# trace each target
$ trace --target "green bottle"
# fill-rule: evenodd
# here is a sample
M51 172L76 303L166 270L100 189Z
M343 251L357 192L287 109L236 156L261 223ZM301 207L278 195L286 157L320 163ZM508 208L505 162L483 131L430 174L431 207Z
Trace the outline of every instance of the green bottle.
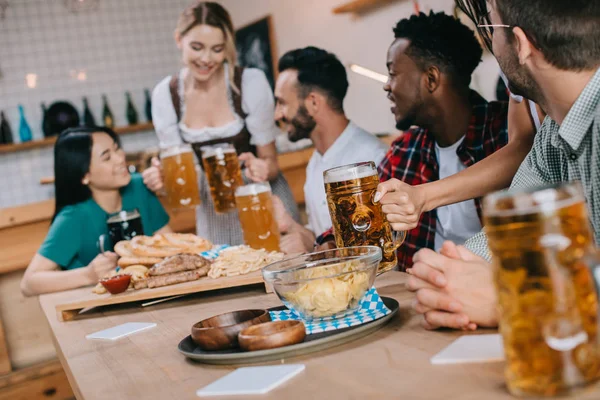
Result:
M145 110L146 118L148 122L152 122L151 102L151 97L150 93L148 89L145 89Z
M102 95L103 103L103 109L102 118L105 126L112 129L114 128L114 120L113 115L108 105L108 103L106 95Z
M126 101L127 99L126 114L127 120L129 125L134 125L138 123L138 114L136 109L131 98L130 92L126 92Z
M0 144L9 144L13 143L12 131L3 111L0 111Z
M89 108L88 102L86 97L83 97L84 112L83 113L83 125L89 127L97 126L96 125L95 120Z

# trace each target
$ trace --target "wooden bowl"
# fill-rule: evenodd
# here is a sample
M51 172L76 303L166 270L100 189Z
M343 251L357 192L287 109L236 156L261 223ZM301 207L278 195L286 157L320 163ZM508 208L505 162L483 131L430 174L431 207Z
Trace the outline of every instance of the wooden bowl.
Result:
M240 347L244 350L248 351L252 351L276 348L290 345L302 342L305 338L306 334L304 325L301 321L291 320L281 321L268 322L248 327L241 331L238 337Z
M192 326L191 335L192 339L198 346L204 350L220 350L238 347L238 335L240 331L253 325L267 322L271 320L268 310L252 309L254 310L244 310L227 313L219 315L200 321Z

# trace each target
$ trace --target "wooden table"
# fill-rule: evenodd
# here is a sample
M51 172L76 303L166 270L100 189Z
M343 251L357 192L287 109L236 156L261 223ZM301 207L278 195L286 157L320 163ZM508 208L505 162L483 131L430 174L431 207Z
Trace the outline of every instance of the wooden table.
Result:
M40 296L40 301L51 327L61 362L78 399L195 399L196 390L231 372L236 367L220 367L190 362L177 351L177 344L187 335L192 323L219 313L248 308L266 308L281 304L274 294L264 294L264 289L259 287L238 291L225 291L209 295L195 295L145 308L133 305L95 310L75 321L58 322L54 305L62 299L75 296L77 291ZM395 298L400 302L401 312L385 327L370 336L321 352L283 360L280 363L303 363L307 366L304 372L260 399L449 399L479 400L512 399L504 387L503 363L491 363L437 366L430 364L429 359L459 336L459 332L427 332L420 327L419 318L409 311L413 295L405 290L405 273L389 272L375 282L380 294ZM123 323L134 321L157 322L156 328L113 342L88 341L84 338L87 334ZM578 394L577 399L599 399L600 388L594 387Z

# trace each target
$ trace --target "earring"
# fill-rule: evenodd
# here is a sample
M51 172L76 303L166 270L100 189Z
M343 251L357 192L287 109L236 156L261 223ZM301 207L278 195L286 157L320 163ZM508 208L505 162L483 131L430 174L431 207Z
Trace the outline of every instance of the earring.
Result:
M88 179L84 179L83 182L84 185L88 185L89 184L89 180Z

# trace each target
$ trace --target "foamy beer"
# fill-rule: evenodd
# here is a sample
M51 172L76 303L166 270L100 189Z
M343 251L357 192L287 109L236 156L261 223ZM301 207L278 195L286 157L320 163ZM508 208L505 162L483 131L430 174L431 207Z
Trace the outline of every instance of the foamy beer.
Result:
M165 190L167 195L167 204L170 209L192 208L200 204L198 181L194 156L191 146L186 144L182 144L161 150L160 156L163 170Z
M213 199L215 211L218 213L225 213L236 209L235 198L235 192L236 188L243 185L243 180L239 162L235 148L230 144L220 144L218 145L202 147L202 160L205 173L208 181L212 199Z
M275 217L271 194L271 189L269 183L255 183L238 187L235 193L235 197L239 218L243 233L245 244L256 249L265 249L271 251L279 251L279 242L280 238L278 226Z
M550 396L570 393L575 389L597 379L600 371L597 326L598 303L593 276L590 270L598 264L584 198L579 183L527 191L512 191L495 193L484 198L484 220L492 253L496 288L498 293L500 325L506 359L505 376L508 388L513 395Z
M398 234L394 233L382 210L381 204L373 201L377 187L380 182L375 164L371 162L363 162L330 169L324 172L324 180L328 206L333 226L334 235L337 248L370 245L378 246L382 249L383 257L378 270L378 275L394 268L397 264L396 251L405 238L404 231Z

